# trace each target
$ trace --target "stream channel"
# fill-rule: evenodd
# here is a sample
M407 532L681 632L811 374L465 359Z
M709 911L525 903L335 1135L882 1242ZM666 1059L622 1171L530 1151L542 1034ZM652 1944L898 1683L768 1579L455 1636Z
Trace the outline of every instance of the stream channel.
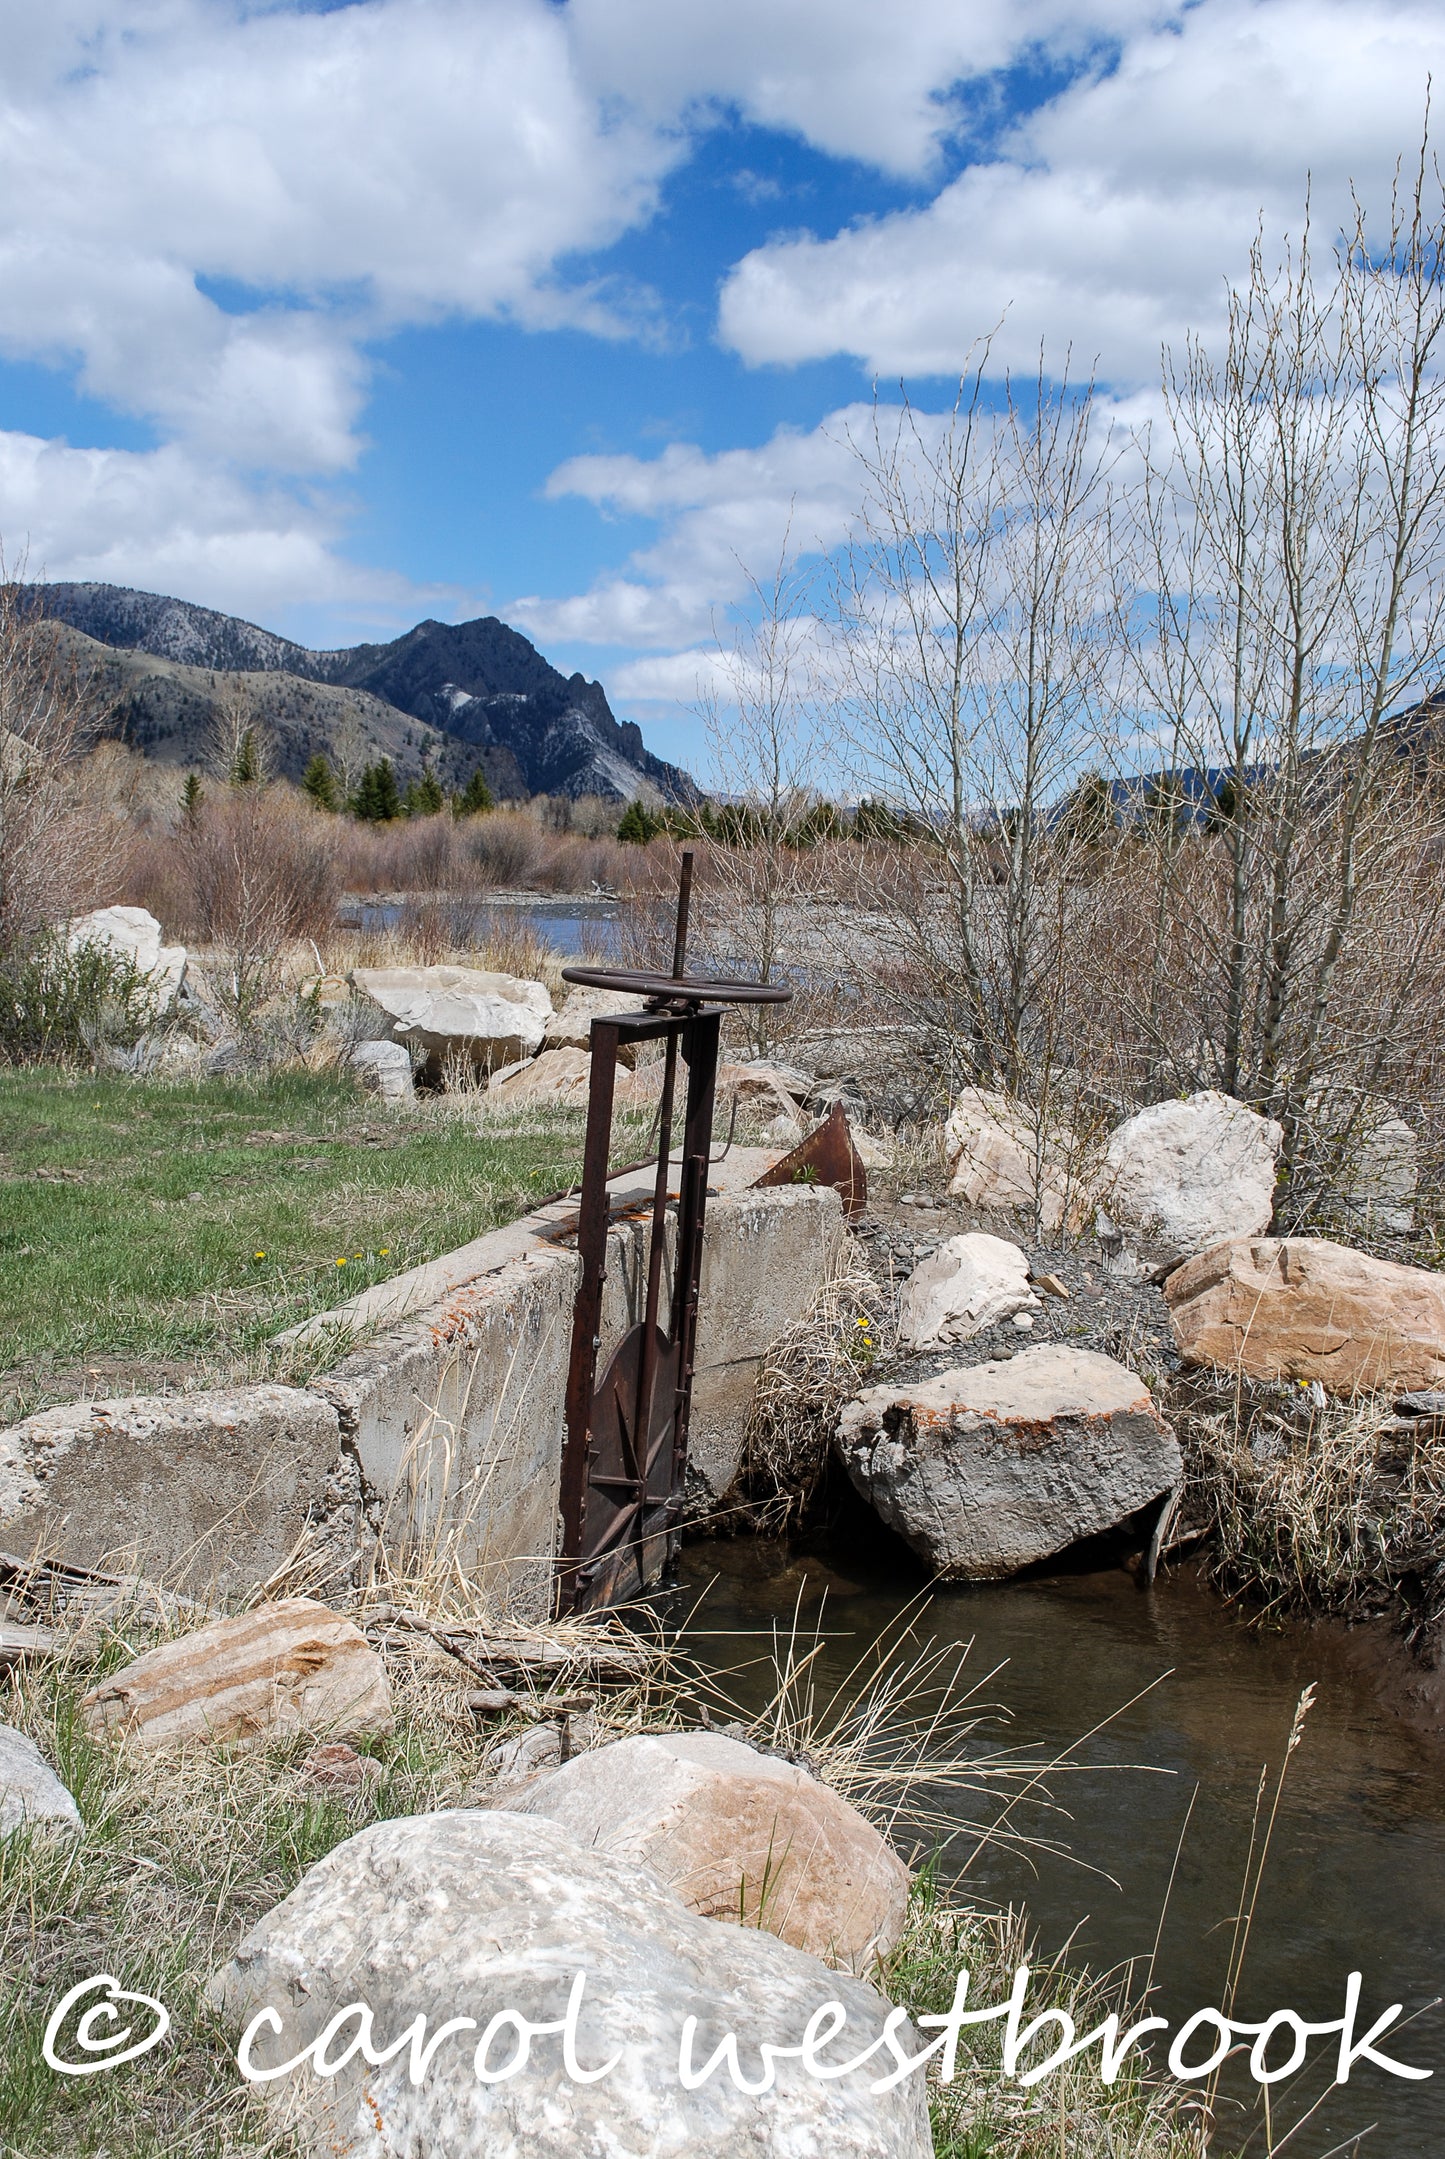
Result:
M775 1690L774 1643L823 1644L809 1672L817 1700L858 1694L872 1647L913 1623L904 1662L929 1640L968 1651L960 1688L975 1690L976 1728L954 1741L960 1753L1070 1762L1010 1809L1009 1827L1038 1842L1033 1850L979 1838L1021 1786L969 1794L935 1786L929 1803L958 1821L960 1833L941 1852L941 1871L975 1904L1024 1906L1040 1946L1105 1973L1134 1960L1136 1989L1148 1964L1168 1891L1150 2008L1178 2027L1196 2009L1219 2005L1262 1772L1268 1766L1267 1809L1301 1690L1318 1689L1284 1785L1234 2013L1255 2021L1287 2006L1313 2022L1340 2017L1348 1973L1363 1973L1361 2033L1393 2002L1405 2011L1383 2050L1435 2075L1409 2084L1362 2063L1344 2087L1333 2087L1335 2041L1315 2039L1301 2079L1272 2087L1273 2150L1292 2159L1445 2159L1445 2010L1428 2007L1445 1988L1445 1747L1383 1706L1368 1670L1332 1628L1260 1626L1207 1590L1188 1567L1165 1575L1146 1593L1121 1565L1054 1571L993 1585L928 1588L885 1531L845 1514L844 1523L793 1543L748 1537L687 1545L666 1604L691 1656L722 1679L729 1697L755 1712ZM1222 2112L1215 2150L1263 2159L1269 2148L1257 2106L1243 2117ZM1236 2078L1235 2097L1257 2100L1256 2086ZM1280 2031L1271 2060L1287 2056L1291 2037ZM1206 2028L1192 2051L1198 2060L1212 2044Z

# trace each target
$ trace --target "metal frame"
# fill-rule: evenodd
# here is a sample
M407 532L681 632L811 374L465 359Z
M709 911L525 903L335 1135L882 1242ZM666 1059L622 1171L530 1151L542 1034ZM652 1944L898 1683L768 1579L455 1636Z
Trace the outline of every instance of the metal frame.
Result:
M567 981L643 994L646 1010L594 1018L590 1029L591 1073L578 1230L581 1275L574 1308L561 1483L562 1538L555 1585L558 1612L575 1613L624 1600L656 1576L681 1511L694 1366L707 1187L722 1017L731 1003L788 1001L792 992L783 986L688 979L684 972L693 857L684 853L671 976L579 967L563 969ZM657 1040L666 1044L643 1318L624 1338L599 1382L597 1371L609 1231L608 1160L619 1046ZM688 1072L678 1184L678 1226L666 1334L659 1328L672 1156L673 1114L679 1052Z

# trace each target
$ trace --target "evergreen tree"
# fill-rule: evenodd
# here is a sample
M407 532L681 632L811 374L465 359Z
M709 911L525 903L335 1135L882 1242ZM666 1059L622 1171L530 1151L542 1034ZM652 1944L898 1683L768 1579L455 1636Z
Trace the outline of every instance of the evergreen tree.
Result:
M204 792L199 774L192 770L187 776L182 792L181 811L183 821L187 827L194 827L198 821Z
M318 751L309 762L301 782L302 790L319 809L334 811L340 807L340 796L335 777L326 756Z
M617 827L617 837L620 841L636 844L647 844L662 828L661 821L654 818L640 800L634 800L627 806Z
M460 817L482 814L495 808L494 798L485 778L482 768L478 766L471 776L465 789L453 798L454 813Z
M402 807L404 814L410 817L436 814L445 806L444 792L430 765L426 763L419 777L408 784Z
M237 743L229 774L230 783L237 787L258 784L262 778L262 759L254 728L247 727Z
M355 815L365 822L391 822L401 815L402 803L393 766L389 758L382 758L379 762L368 767L362 772L352 804Z
M1108 781L1099 773L1091 773L1084 776L1069 793L1060 807L1055 824L1055 836L1061 846L1098 846L1114 829L1117 822L1114 799Z

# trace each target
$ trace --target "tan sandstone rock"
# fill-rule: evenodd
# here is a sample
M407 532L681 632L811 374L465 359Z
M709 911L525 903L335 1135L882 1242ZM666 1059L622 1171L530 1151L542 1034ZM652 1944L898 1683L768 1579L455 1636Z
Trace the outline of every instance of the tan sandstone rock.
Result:
M586 1051L568 1047L543 1050L536 1058L494 1079L488 1089L488 1103L518 1106L535 1103L555 1103L585 1106L590 1081L591 1057Z
M389 1730L392 1722L390 1689L383 1663L353 1624L312 1599L296 1598L265 1604L159 1646L101 1682L81 1700L85 1727L154 1748L196 1741L223 1742L310 1730L333 1738Z
M801 1768L717 1732L638 1735L582 1753L502 1802L514 1812L543 1816L571 1832L581 1844L645 1865L694 1913L762 1929L841 1968L861 1972L898 1943L906 1912L910 1876L901 1859L856 1809Z
M1431 1388L1445 1384L1445 1279L1431 1271L1385 1261L1325 1239L1239 1238L1215 1247L1169 1275L1164 1289L1184 1363L1241 1371L1253 1378L1316 1380L1336 1394L1388 1388Z
M927 1381L872 1387L843 1410L835 1444L853 1483L879 1514L943 1579L999 1579L1120 1524L1178 1485L1183 1475L1178 1445L1141 1379L1106 1356L1061 1345L1039 1345L1009 1358L944 1372Z
M1025 1109L1000 1092L968 1087L956 1099L945 1128L945 1147L951 1194L986 1212L1026 1211L1045 1233L1081 1227L1092 1201L1065 1135L1040 1135Z

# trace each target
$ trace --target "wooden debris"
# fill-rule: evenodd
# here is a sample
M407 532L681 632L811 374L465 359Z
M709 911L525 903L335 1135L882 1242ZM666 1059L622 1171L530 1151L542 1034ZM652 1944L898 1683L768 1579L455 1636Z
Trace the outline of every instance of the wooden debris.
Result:
M585 1693L537 1696L521 1696L507 1689L491 1688L468 1692L467 1707L477 1716L498 1716L518 1711L565 1717L586 1712L595 1706L595 1697Z
M1041 1275L1031 1275L1030 1279L1034 1286L1057 1298L1067 1301L1071 1295L1069 1289L1056 1274L1048 1273Z
M504 1688L511 1683L554 1685L563 1680L599 1685L636 1683L656 1666L660 1652L642 1639L592 1627L563 1638L538 1635L497 1636L476 1627L436 1620L408 1608L381 1605L363 1614L363 1623L371 1632L385 1627L423 1633L490 1688Z
M51 1629L39 1625L0 1621L0 1670L8 1669L25 1661L44 1661L55 1652L55 1637Z

